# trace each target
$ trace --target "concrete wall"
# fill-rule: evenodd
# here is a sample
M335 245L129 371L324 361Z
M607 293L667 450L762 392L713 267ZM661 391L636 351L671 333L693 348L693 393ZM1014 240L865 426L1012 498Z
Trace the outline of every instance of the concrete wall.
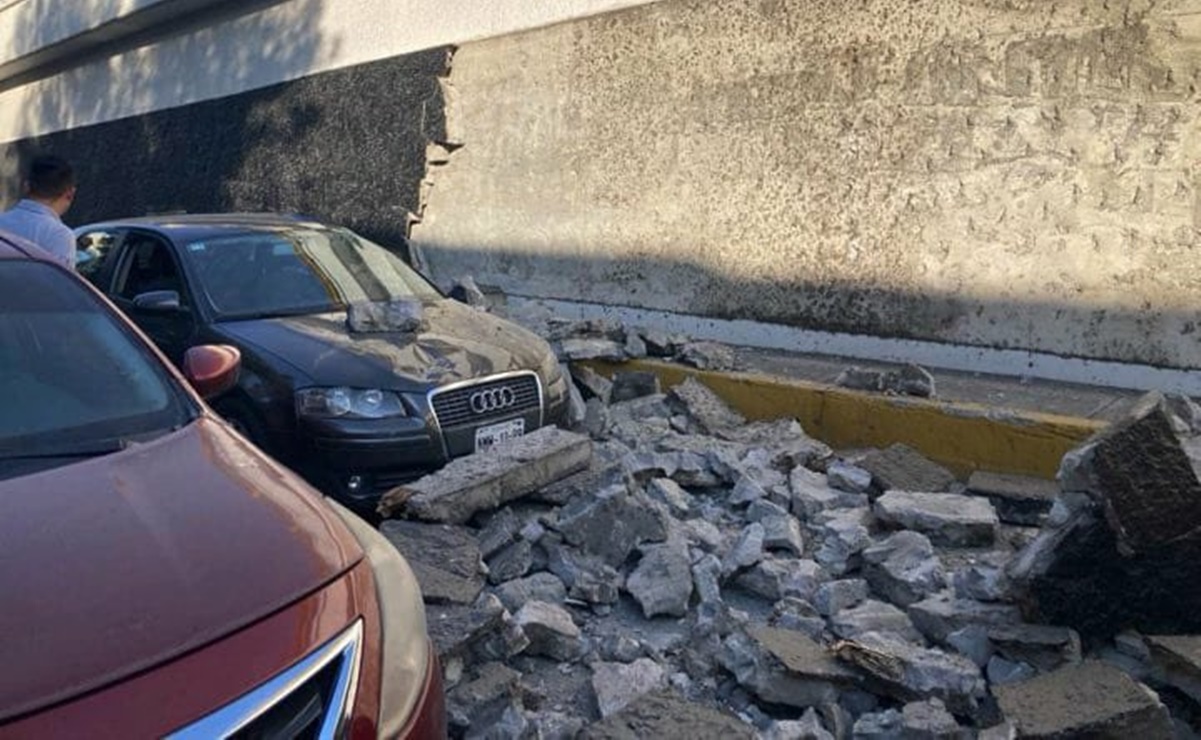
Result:
M15 5L0 0L0 40L36 39L9 52L12 57L26 57L73 38L158 9L211 10L209 24L181 29L164 22L157 38L137 38L139 46L99 59L87 58L71 68L9 87L0 75L0 143L75 128L237 94L318 74L466 41L525 30L570 19L646 3L652 0L475 0L16 0ZM0 52L0 62L10 60Z
M1197 85L1201 83L1201 0L927 0L668 0L644 7L461 46L449 77L448 137L464 145L433 170L424 222L412 232L422 260L440 281L466 274L519 295L608 303L723 318L745 318L805 328L1026 350L1182 368L1201 366L1196 306L1201 306L1201 142Z
M472 0L21 0L11 6L0 0L0 40L25 39L0 59L0 206L18 197L20 165L36 152L50 151L70 158L80 175L80 192L66 219L71 225L152 212L297 211L346 225L403 253L410 219L420 212L427 149L445 141L442 87L455 42L533 28L565 19L629 6L646 0L497 0L482 7ZM59 55L64 43L87 53ZM34 61L13 71L4 62ZM162 11L186 9L191 15L166 15ZM76 62L61 70L64 57Z

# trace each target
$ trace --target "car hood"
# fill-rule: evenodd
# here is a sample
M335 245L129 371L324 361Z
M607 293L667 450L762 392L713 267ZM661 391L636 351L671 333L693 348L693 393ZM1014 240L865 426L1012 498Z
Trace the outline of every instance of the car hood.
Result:
M219 323L217 329L226 339L244 348L272 355L309 379L313 384L421 392L438 385L513 370L536 370L551 351L542 339L513 323L448 299L426 303L423 314L427 329L417 334L393 332L351 333L346 326L346 312Z
M4 594L0 621L0 721L80 695L190 651L260 619L332 581L363 557L358 545L316 493L216 421L204 417L180 431L115 454L0 483L0 593Z

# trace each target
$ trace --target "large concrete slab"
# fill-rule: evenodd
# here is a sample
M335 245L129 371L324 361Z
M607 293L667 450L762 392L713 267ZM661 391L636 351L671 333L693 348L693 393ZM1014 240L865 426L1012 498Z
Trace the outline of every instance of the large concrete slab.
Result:
M484 580L480 566L481 557L473 531L466 527L403 521L384 521L379 530L408 561L421 587L423 597L427 603L472 604L483 588Z
M999 521L995 510L987 500L977 497L957 494L916 492L893 490L876 500L873 510L877 518L888 527L913 530L925 534L933 543L951 546L987 546L993 543Z
M1007 720L1015 725L1020 738L1067 738L1071 737L1134 738L1141 740L1168 740L1173 737L1172 724L1167 711L1154 692L1116 668L1097 661L1089 661L1018 683L994 687L993 691Z
M408 517L426 520L461 524L467 522L475 513L497 508L505 503L532 493L542 487L586 468L591 460L591 442L588 437L552 427L544 427L530 434L506 441L487 451L454 460L441 470L426 476L413 483L390 490L381 499L378 512L386 517L402 513Z

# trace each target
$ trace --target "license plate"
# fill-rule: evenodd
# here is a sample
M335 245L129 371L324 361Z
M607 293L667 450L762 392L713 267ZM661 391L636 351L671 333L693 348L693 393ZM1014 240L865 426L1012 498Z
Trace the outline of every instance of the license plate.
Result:
M475 451L480 452L490 449L497 444L509 439L519 437L524 434L524 419L519 418L501 423L480 427L475 431Z

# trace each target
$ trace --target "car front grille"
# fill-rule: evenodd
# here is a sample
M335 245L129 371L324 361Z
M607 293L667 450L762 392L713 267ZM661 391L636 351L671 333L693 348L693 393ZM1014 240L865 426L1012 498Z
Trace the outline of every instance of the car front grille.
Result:
M431 393L431 404L437 420L443 430L466 426L473 426L489 421L539 409L541 405L541 388L537 375L532 372L524 372L508 375L496 376L466 385L457 384L443 389L437 389Z
M331 740L342 736L353 705L361 658L363 628L360 621L352 627L290 667L231 703L168 736L170 740L225 738L248 740L263 738L286 740Z

